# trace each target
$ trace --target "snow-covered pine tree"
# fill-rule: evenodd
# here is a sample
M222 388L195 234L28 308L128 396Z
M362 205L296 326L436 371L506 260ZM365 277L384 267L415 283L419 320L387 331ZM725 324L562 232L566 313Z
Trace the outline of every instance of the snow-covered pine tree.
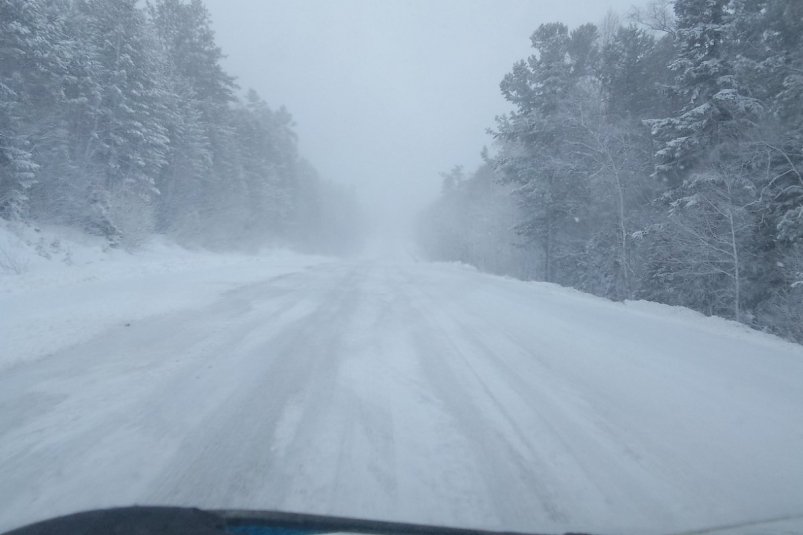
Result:
M727 0L675 0L675 12L677 21L676 40L677 54L670 67L676 74L673 90L681 100L681 108L675 116L647 121L657 142L655 176L664 180L673 186L679 185L697 169L705 168L715 150L720 158L732 157L728 152L736 148L735 141L744 135L744 130L750 127L763 110L761 102L740 92L730 58L726 54L726 36L728 32Z
M756 166L762 181L764 207L775 223L777 238L782 241L791 242L803 239L803 105L803 3L793 0L733 0L733 26L732 39L737 59L737 76L743 86L764 103L770 112L762 123L760 131L753 135L753 148L760 163Z
M536 52L525 61L517 63L501 84L502 93L515 107L515 111L498 119L495 137L501 148L495 162L505 180L518 186L516 193L525 209L527 219L519 227L519 232L528 240L539 244L542 254L542 267L540 276L543 280L570 283L571 273L577 263L571 258L582 248L587 190L583 170L579 168L571 153L573 149L567 141L574 135L566 118L579 84L593 72L597 60L596 29L593 25L583 25L572 32L562 23L541 24L530 39Z
M759 193L754 209L757 223L750 241L755 260L750 269L751 290L745 297L759 324L771 324L785 334L798 332L803 324L803 287L796 285L803 261L803 148L803 92L803 3L793 0L732 0L730 13L733 22L728 41L740 86L765 105L767 112L742 145L742 161L750 168Z
M0 0L0 218L21 220L26 217L29 207L29 192L36 180L39 167L33 153L33 145L36 99L48 96L42 93L47 89L41 78L47 73L43 60L47 57L51 47L46 38L51 34L47 31L42 2L35 0Z
M728 0L675 0L677 28L675 33L677 54L670 66L675 73L674 93L681 99L681 107L673 117L646 121L658 145L655 157L655 176L663 180L670 189L663 198L673 207L663 232L673 235L680 229L680 236L689 235L689 240L667 240L677 248L672 254L672 262L656 265L658 270L651 275L665 281L672 280L682 289L701 284L703 301L717 308L716 313L741 317L746 238L750 233L745 227L756 193L754 179L744 158L744 143L764 113L765 105L746 91L735 74L733 53L728 44L733 27ZM714 304L727 295L728 305L723 307ZM712 255L720 260L707 262ZM700 269L700 261L709 267Z
M200 0L153 0L148 3L148 14L167 63L168 77L174 95L171 107L173 117L168 123L171 140L169 161L160 179L160 189L166 193L160 200L160 228L181 234L186 238L205 233L230 221L226 210L237 210L237 203L246 195L236 154L235 127L229 106L234 100L235 79L224 72L221 65L223 54L215 42L208 11Z
M82 46L92 59L90 70L92 80L86 85L88 105L81 112L83 152L79 160L85 173L90 177L88 196L91 210L86 222L87 229L105 236L114 245L124 237L148 231L152 225L152 200L157 195L156 180L166 162L169 142L162 112L167 97L158 77L157 49L151 41L144 12L137 6L137 0L85 0L77 4L84 27L80 37Z

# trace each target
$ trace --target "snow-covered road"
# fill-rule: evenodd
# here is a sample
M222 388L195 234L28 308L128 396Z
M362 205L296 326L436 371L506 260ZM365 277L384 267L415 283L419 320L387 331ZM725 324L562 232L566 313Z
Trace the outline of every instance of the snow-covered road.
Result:
M512 530L657 533L803 513L803 348L722 320L706 318L686 310L645 303L613 303L550 285L506 280L459 266L368 260L323 262L237 284L205 303L114 324L87 339L0 370L0 531L42 518L83 509L137 503L287 510ZM170 286L161 276L157 298L170 300Z

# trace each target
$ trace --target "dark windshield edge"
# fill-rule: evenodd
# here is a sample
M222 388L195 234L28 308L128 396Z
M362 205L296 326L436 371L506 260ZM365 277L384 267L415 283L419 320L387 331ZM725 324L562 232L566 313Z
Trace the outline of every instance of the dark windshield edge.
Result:
M737 523L723 524L704 528L694 529L689 531L675 532L666 535L705 535L724 531L765 525L783 522L803 520L803 513L793 514L745 521Z
M232 527L256 524L267 524L278 527L293 528L308 530L320 530L324 532L345 531L368 534L389 535L413 534L418 535L536 535L536 532L495 531L467 528L441 527L432 525L373 520L334 516L316 515L301 513L270 511L224 510L214 510L210 513L223 517L227 525ZM565 535L581 535L579 532Z
M71 535L79 533L83 535L106 535L113 533L120 535L189 535L215 535L233 533L261 533L264 529L303 535L345 532L352 533L386 535L545 535L547 533L502 531L439 526L288 512L239 510L204 510L193 508L154 506L136 506L87 511L47 520L15 529L3 535ZM580 533L568 533L564 535L584 535Z

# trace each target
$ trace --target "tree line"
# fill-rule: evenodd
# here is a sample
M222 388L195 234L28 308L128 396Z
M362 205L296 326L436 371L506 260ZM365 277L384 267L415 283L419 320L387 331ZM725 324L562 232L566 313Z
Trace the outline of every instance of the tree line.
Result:
M434 259L464 261L492 271L562 284L614 299L644 299L688 307L803 341L803 2L796 0L658 0L632 13L627 24L610 14L601 25L586 24L571 30L562 23L541 24L531 37L533 55L515 64L501 83L501 92L514 110L498 117L492 132L495 151L475 173L466 175L460 168L445 175L442 197L423 214L420 223L421 246Z
M74 226L106 238L111 246L135 245L154 232L208 246L280 244L294 244L314 251L335 252L352 247L357 238L358 210L351 192L319 178L312 166L299 156L292 118L285 108L272 109L253 91L238 99L235 79L221 68L222 53L215 41L208 12L200 0L41 0L0 0L0 219Z

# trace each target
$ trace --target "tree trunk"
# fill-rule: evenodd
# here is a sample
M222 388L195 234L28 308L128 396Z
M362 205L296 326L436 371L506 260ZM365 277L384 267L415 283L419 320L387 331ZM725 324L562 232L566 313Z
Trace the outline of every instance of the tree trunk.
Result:
M734 300L733 304L734 308L734 316L736 321L740 321L740 264L738 247L736 238L734 217L732 208L729 208L728 211L731 239L734 275Z
M621 265L623 289L621 297L626 300L631 297L630 292L630 287L629 270L627 248L627 233L625 221L625 208L624 193L619 170L609 152L610 160L616 184L618 205L618 219L620 234L620 261Z
M550 206L547 210L545 243L544 248L544 280L547 282L552 282L552 261L553 235L552 210Z

